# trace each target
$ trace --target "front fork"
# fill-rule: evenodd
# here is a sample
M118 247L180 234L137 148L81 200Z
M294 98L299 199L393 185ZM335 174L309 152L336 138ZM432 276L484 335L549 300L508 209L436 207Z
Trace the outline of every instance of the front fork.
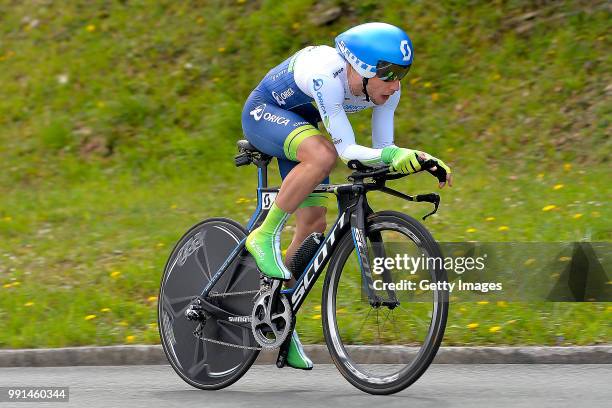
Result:
M381 306L385 306L392 309L400 304L394 291L387 288L391 285L384 285L386 288L387 298L383 299L377 294L374 285L374 280L368 252L367 236L372 244L373 254L375 258L385 258L386 255L381 232L368 232L366 226L366 219L373 211L367 202L366 195L362 194L358 198L355 208L350 217L351 231L361 272L363 286L368 298L370 305L377 308ZM384 283L392 283L392 278L391 273L385 266L383 261L383 272L379 275Z

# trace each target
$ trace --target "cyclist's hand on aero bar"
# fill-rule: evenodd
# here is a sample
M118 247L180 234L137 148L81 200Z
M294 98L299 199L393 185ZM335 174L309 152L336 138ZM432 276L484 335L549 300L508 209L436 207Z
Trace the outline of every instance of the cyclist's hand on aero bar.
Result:
M419 159L422 165L427 162L434 164L433 166L423 166L428 172L438 179L439 183L439 188L443 188L447 182L449 187L453 186L452 185L452 176L450 167L448 166L441 160L424 152L418 151L417 150Z
M440 188L444 187L448 181L448 186L452 186L452 177L450 168L441 160L425 152L393 146L383 148L382 161L386 164L390 165L393 171L397 171L403 174L411 174L420 171L424 169L434 176L438 179ZM421 168L424 163L426 168Z

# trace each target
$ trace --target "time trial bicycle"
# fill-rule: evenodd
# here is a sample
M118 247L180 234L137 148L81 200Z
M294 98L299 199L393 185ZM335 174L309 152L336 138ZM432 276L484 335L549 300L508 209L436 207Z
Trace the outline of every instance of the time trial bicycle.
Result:
M353 171L346 184L321 184L313 192L335 194L338 205L338 217L325 236L314 234L307 238L297 251L290 265L297 282L290 288L283 288L281 281L264 277L245 248L246 236L263 221L278 192L279 187L268 187L267 167L272 158L256 149L245 139L238 142L239 153L235 158L236 166L255 164L258 170L257 208L246 226L227 218L211 218L200 222L187 231L174 248L164 268L158 302L158 325L163 349L172 367L183 380L197 388L211 390L227 387L243 376L254 362L262 349L279 348L277 367L284 367L296 315L324 269L328 266L323 286L320 313L326 345L338 370L355 387L372 394L389 394L401 391L416 381L432 362L443 338L448 312L448 291L444 289L447 276L443 266L435 263L421 272L438 288L416 297L414 291L397 290L397 284L414 278L414 274L385 263L381 266L377 259L392 259L399 256L442 258L440 247L423 225L412 217L397 211L374 211L368 203L367 192L378 191L410 201L433 203L434 209L422 219L437 211L440 199L436 193L410 196L386 186L387 181L401 178L406 175L392 173L388 167L368 167L354 160L347 164ZM436 165L435 161L427 161L421 165L425 170Z

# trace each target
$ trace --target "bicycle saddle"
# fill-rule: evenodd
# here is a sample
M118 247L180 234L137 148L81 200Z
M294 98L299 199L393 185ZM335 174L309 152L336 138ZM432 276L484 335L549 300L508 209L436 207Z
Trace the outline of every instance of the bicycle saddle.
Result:
M256 153L254 152L264 153L262 152L261 152L256 148L252 145L251 145L249 141L245 140L240 140L236 143L240 151L241 150Z

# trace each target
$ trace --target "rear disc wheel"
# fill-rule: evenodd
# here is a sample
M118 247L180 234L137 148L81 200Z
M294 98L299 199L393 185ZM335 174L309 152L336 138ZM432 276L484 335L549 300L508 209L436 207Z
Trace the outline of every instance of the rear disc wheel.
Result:
M164 351L171 365L180 377L192 386L202 389L218 389L226 387L239 379L250 367L258 356L258 345L252 334L250 319L256 295L260 288L260 276L253 259L244 248L227 268L223 275L212 288L207 301L237 316L232 321L208 314L202 325L197 321L187 320L184 312L199 295L231 253L248 234L241 225L232 220L223 218L211 218L196 224L178 242L166 264L161 285L158 302L158 326Z

